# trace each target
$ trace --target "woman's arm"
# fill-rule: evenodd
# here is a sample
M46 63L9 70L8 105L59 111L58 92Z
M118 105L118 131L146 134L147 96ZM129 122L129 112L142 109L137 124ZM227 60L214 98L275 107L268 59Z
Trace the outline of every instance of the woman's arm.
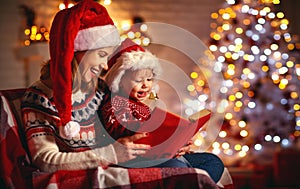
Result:
M104 147L86 151L82 152L60 152L55 140L54 136L50 135L38 135L28 140L28 144L31 157L33 164L37 166L41 170L47 172L54 172L58 170L67 170L86 169L95 168L98 166L107 166L111 164L117 164L117 157L113 145L109 145Z
M97 148L80 152L75 152L76 148L74 148L74 152L63 152L58 148L64 146L51 128L47 125L37 124L39 125L27 125L26 132L26 136L32 163L42 171L49 172L54 172L58 170L69 170L88 169L95 168L99 166L105 167L114 164L127 161L137 157L135 156L144 154L150 147L149 145L138 144L134 144L134 141L146 136L145 134L137 134L132 136L121 138L116 141L112 144L99 148ZM44 115L43 113L36 112L32 110L28 111L22 115L29 115L23 117L26 124L28 119L41 120Z

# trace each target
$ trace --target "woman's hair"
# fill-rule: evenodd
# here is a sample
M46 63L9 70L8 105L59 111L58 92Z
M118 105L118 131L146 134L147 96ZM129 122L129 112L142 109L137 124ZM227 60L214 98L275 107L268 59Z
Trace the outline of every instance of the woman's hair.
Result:
M73 93L79 90L80 89L84 92L91 91L96 89L97 82L97 78L93 78L89 83L85 82L82 80L82 76L79 69L79 64L76 59L75 57L74 57L71 63L72 65L72 77L73 85L72 89ZM51 70L50 69L51 64L51 60L49 60L43 64L40 73L40 80L50 80L53 82L51 77L50 74Z
M46 80L50 78L51 80L50 73L50 62L51 62L49 59L48 61L43 63L42 66L42 67L40 71L40 80Z

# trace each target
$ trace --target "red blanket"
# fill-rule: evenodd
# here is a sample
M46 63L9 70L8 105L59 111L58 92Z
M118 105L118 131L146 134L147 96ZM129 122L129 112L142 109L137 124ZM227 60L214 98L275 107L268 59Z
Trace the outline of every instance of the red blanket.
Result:
M45 188L49 187L60 188L99 188L103 189L108 188L133 188L137 189L154 188L168 188L172 189L177 188L187 188L191 189L195 188L212 189L218 189L217 185L205 174L203 174L194 169L188 168L142 168L135 169L113 168L104 169L99 168L95 170L64 171L59 171L53 174L40 173L35 175L34 184L34 188Z
M17 126L21 124L20 115L20 99L23 94L24 90L20 90L12 90L0 91L0 114L1 118L0 137L0 149L1 153L0 166L1 173L0 188L70 188L74 189L79 188L126 188L146 189L149 188L203 188L207 189L214 188L224 188L228 189L233 188L231 177L226 169L219 183L216 185L204 170L189 168L144 168L130 169L111 167L104 169L100 167L98 169L69 171L58 171L54 173L44 173L39 171L30 165L29 157L26 150L26 146L22 138L22 128Z

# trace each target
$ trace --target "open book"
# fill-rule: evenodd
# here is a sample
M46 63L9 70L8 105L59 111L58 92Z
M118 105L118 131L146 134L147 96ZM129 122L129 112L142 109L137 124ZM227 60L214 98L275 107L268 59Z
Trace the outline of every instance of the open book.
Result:
M187 144L187 143L205 124L210 119L211 113L210 111L205 109L192 115L187 119L157 107L156 107L151 114L150 119L143 123L137 132L148 132L150 136L135 141L135 143L145 144L149 144L152 148L143 156L152 159L165 158L169 158L173 157L180 148Z

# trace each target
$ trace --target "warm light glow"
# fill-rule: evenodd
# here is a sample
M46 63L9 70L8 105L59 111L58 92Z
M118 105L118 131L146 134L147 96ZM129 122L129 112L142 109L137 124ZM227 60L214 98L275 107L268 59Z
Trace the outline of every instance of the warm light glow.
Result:
M144 46L148 46L150 43L150 39L146 37L142 40L142 42Z
M192 79L196 79L198 77L198 73L196 72L192 72L190 75L190 76Z
M133 31L129 31L127 34L128 38L133 39L135 38L135 35Z
M199 146L201 146L203 142L202 141L201 139L197 139L194 141L194 145Z
M123 20L121 23L121 29L124 31L126 31L130 29L132 24L132 21L130 20Z
M248 131L244 130L243 129L240 133L240 136L245 137L249 136L248 135Z
M244 19L243 22L244 25L250 25L251 23L250 19Z
M212 19L217 19L218 18L218 14L216 13L212 13L211 16Z
M112 3L111 0L104 0L103 4L106 5L110 5Z
M264 141L271 141L272 139L271 135L266 135L264 139L266 140Z
M218 51L216 50L218 49L216 45L211 45L210 44L209 49L214 52L214 51Z
M225 116L226 119L229 120L233 118L233 115L230 113L226 113Z
M250 87L251 86L249 82L244 81L243 84L243 86L245 89Z
M258 151L262 150L262 148L263 148L261 144L255 144L254 147L254 149Z
M141 32L136 32L134 33L135 37L136 38L140 38L142 36Z
M230 30L231 29L231 25L229 24L223 24L222 29L226 31Z
M236 101L235 106L239 108L241 108L243 105L244 104L240 101Z
M222 148L225 149L229 149L230 147L229 143L225 142L222 144Z
M279 143L281 140L282 139L278 136L274 136L273 139L273 140L275 143Z
M228 135L227 134L225 131L220 131L219 136L219 137L224 138Z
M241 151L238 153L240 157L245 157L246 156L246 152L242 151Z
M35 38L35 39L39 41L40 40L42 39L42 35L41 34L37 34Z
M222 16L223 19L225 20L229 20L230 18L230 14L226 13L225 12Z
M246 122L242 120L238 122L239 127L243 128L246 127Z
M220 147L220 143L216 142L215 141L212 145L213 148L219 148Z
M222 73L223 79L222 86L217 89L218 94L224 95L221 100L226 103L226 107L222 106L226 123L222 126L215 143L213 145L213 149L214 153L223 153L222 155L234 156L238 158L245 157L248 153L259 153L264 150L266 143L279 145L285 147L292 145L300 136L300 106L298 101L300 94L298 87L300 76L300 66L297 52L300 48L298 37L288 32L290 21L285 18L285 14L277 9L273 11L273 4L279 4L280 0L244 0L240 1L232 0L226 0L229 5L228 7L219 9L218 13L212 13L211 18L215 19L211 27L209 50L214 55L215 61L212 68L217 73ZM206 79L202 85L196 83L203 78L200 74L196 76L189 76L194 79L195 93L205 94L209 97L214 86L210 86ZM201 103L218 108L215 104L217 102L210 102L211 98L206 98ZM204 93L204 89L209 92ZM194 97L200 96L195 94ZM284 129L283 125L288 128Z
M221 36L222 35L216 33L212 35L214 36L211 38L214 38L216 40L220 40Z
M254 109L256 107L256 103L254 102L249 102L248 105L249 108Z
M289 44L288 43L287 48L291 51L295 49L295 45L293 44Z
M202 87L203 85L204 87L205 83L203 80L198 80L197 83L197 85Z
M284 18L284 14L283 12L278 12L276 15L277 17L281 19ZM285 20L286 19L284 19L284 20ZM283 20L282 19L282 21L283 21Z
M148 26L146 24L142 24L140 27L140 29L142 32L146 32L148 30Z
M187 89L190 93L191 92L195 90L195 86L193 85L188 85Z
M228 75L234 75L235 73L236 72L232 69L228 69L230 70L227 70Z
M235 95L230 95L228 98L229 101L235 101L236 99Z
M235 150L238 151L242 149L242 146L240 144L236 144L234 147Z
M249 149L249 146L245 145L242 146L242 151L246 151L245 152L249 151L250 147Z
M134 41L134 42L139 45L142 45L142 42L140 38L136 38L132 40Z
M248 68L244 68L243 71L243 73L247 75L248 74L252 71Z
M263 68L261 68L263 72L267 72L269 69L269 67L265 65L263 66L261 67Z
M62 10L66 8L65 4L64 3L60 3L59 5L59 9Z
M219 148L215 148L211 151L213 152L211 153L218 154L221 152Z
M30 35L30 29L25 29L24 31L25 35Z
M243 29L241 28L236 28L236 33L238 34L242 34L243 33Z
M279 47L277 44L271 44L270 49L274 50L272 51L278 50L278 46Z
M25 40L24 43L25 46L29 46L30 44L30 40Z
M241 99L243 96L244 95L240 92L238 92L234 95L239 99Z

